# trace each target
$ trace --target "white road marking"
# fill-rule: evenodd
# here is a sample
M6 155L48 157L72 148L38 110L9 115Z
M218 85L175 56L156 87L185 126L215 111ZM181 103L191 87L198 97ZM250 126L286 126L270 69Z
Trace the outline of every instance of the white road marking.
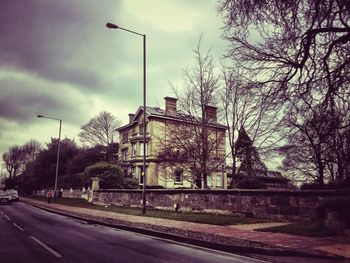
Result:
M44 243L33 236L31 236L32 239L44 248L50 252L55 256L59 258L63 257L61 256L63 255L61 255L57 252L52 249Z
M203 251L204 253L208 253L212 255L214 253L218 256L225 258L232 259L232 257L243 260L243 262L268 263L268 261L263 261L265 260L258 259L237 254L218 250L210 248L195 245L186 243L179 242L174 240L159 237L155 237L150 235L142 234L142 233L130 232L132 233L137 236L142 236L142 237L165 241L167 243L173 243L173 245L177 245L186 248L190 249L190 248ZM119 231L124 232L131 233L129 232L131 231L124 230L119 230ZM105 227L108 228L114 228L112 227Z
M9 221L11 221L11 219L6 215L3 216Z
M13 221L13 225L21 231L24 231L24 229L15 223Z

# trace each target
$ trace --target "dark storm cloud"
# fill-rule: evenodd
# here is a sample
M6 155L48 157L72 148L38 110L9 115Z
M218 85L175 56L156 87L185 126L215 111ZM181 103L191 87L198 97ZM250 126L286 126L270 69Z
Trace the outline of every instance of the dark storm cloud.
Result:
M142 103L143 88L142 37L118 30L105 29L105 22L113 22L135 31L147 34L147 103L151 106L164 107L163 97L172 95L168 81L173 82L182 78L182 69L193 63L193 50L200 34L204 31L204 40L210 42L210 36L217 27L211 20L216 11L212 1L160 0L106 0L102 1L86 0L0 0L0 153L12 144L21 144L31 138L36 138L44 142L53 131L41 128L47 126L36 118L37 113L63 119L67 137L76 137L80 127L100 111L106 110L126 122L128 113L136 111Z
M0 33L1 37L0 46L0 63L1 67L11 67L35 73L40 75L45 78L55 81L64 81L80 85L84 87L94 88L98 87L101 80L96 71L89 65L89 61L84 61L81 52L82 47L89 45L88 41L94 41L94 20L97 15L89 13L89 9L92 5L83 5L81 1L59 1L29 0L24 1L2 0L0 3ZM98 53L99 50L90 49L91 54ZM99 11L108 11L103 9L103 6L99 6ZM103 28L103 23L99 27ZM80 61L76 62L79 57Z
M0 78L1 87L0 94L0 117L6 120L11 120L20 123L30 123L37 114L43 114L43 113L62 118L64 117L68 122L75 123L81 120L80 116L84 116L88 106L88 101L82 96L63 85L54 85L45 81L27 75L15 73L7 73L5 76L1 73Z

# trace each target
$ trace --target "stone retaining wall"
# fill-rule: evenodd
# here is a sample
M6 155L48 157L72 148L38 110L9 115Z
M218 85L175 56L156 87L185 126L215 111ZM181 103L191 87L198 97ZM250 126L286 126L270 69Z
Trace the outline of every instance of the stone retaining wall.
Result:
M85 195L89 196L90 194L90 190L83 191L79 189L67 189L62 191L62 197L67 198L83 198L81 197ZM41 190L34 193L38 196L41 196L46 197L47 191L49 190ZM61 191L59 189L57 195L59 195Z
M185 211L211 213L230 214L242 214L247 216L285 220L312 220L318 218L318 208L323 202L344 196L350 196L350 189L341 191L331 190L306 190L302 191L288 190L243 190L239 189L235 190L189 190L163 189L161 190L147 190L147 206L159 209L170 210L178 209L178 211ZM141 206L142 190L94 190L92 197L92 203L102 205L111 205L131 207L137 207Z
M85 192L79 189L74 189L70 190L63 190L62 195L62 197L67 198L81 198L83 194L87 194L91 191L85 191Z

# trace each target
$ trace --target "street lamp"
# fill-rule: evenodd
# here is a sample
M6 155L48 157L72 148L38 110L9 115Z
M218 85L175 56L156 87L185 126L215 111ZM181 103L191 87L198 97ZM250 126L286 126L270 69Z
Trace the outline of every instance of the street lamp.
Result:
M38 118L46 118L56 120L60 121L59 122L59 134L58 145L57 152L56 169L55 179L54 194L54 199L56 199L57 189L57 182L58 176L59 164L60 148L61 132L62 120L57 118L41 115L37 115Z
M106 27L110 29L118 29L144 37L143 38L143 120L144 118L143 125L143 182L142 201L142 213L145 214L146 212L146 35L124 28L121 27L112 23L108 23L107 22Z

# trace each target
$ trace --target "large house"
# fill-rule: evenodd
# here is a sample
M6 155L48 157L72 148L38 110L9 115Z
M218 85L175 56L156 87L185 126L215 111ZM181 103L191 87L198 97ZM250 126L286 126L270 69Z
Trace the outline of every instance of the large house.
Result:
M199 118L192 118L191 116L183 114L177 110L177 99L169 97L165 97L165 109L154 107L146 107L146 182L147 186L170 188L202 188L203 184L203 176L194 176L199 161L195 155L200 147L196 141L196 132L203 130L203 124ZM205 164L207 168L205 177L209 188L227 189L227 180L225 160L225 140L226 126L217 123L217 111L216 107L206 106L206 116L209 117L204 128L208 136L208 142L205 146L209 154ZM126 173L139 180L141 186L143 183L143 125L144 121L143 116L143 107L139 107L135 114L129 114L129 123L117 129L119 133L120 142L119 155L119 159Z

